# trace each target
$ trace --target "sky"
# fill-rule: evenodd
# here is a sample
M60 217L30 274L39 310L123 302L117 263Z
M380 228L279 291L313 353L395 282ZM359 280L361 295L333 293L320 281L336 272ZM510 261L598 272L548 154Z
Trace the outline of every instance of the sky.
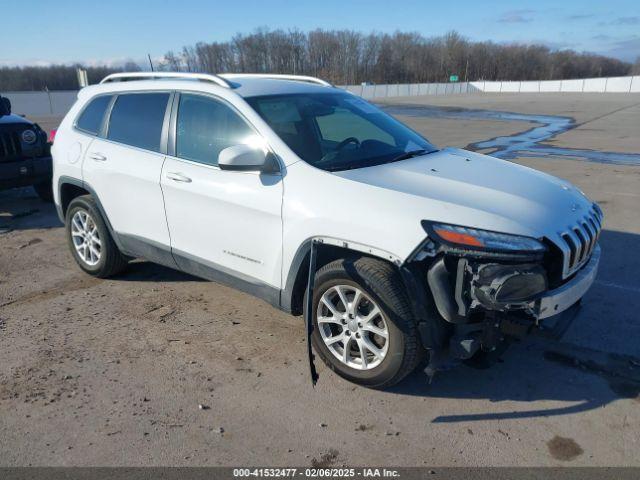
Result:
M129 60L143 62L147 54L158 60L169 50L179 51L184 46L198 42L225 41L237 33L249 33L258 28L312 30L316 28L384 32L405 31L418 32L427 37L441 35L453 29L471 40L489 40L500 43L542 43L554 49L571 49L608 55L627 61L635 61L640 55L640 0L611 0L605 1L569 0L557 1L458 0L445 2L409 0L262 0L219 1L193 0L168 1L156 0L29 0L0 0L1 23L0 32L0 66L82 62L88 65L120 65Z

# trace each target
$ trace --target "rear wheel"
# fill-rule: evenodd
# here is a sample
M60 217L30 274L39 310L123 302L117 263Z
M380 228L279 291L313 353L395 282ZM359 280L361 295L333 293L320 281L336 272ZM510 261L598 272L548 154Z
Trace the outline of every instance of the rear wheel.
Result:
M313 346L326 364L337 373L348 380L368 387L383 388L396 384L415 369L424 355L410 307L402 282L396 269L388 263L370 258L365 257L353 260L341 259L322 267L316 275L313 303L314 320Z
M87 195L75 198L69 205L66 216L66 228L68 241L73 257L81 268L86 272L97 277L106 278L121 272L127 266L127 260L117 248L95 203L91 196Z

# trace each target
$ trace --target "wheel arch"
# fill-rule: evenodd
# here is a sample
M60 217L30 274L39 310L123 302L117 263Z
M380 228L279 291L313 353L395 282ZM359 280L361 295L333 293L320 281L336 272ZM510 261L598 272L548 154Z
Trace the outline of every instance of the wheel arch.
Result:
M332 261L343 258L351 258L367 256L386 262L397 267L402 264L402 259L388 252L355 242L329 237L318 237L310 238L304 241L297 250L290 265L285 284L281 292L280 307L285 311L297 316L302 315L304 310L303 300L308 280L309 268L309 258L312 242L316 243L317 254L316 263L316 271Z
M113 228L111 223L95 190L87 183L82 180L73 177L61 176L58 181L58 190L60 202L56 207L58 215L61 221L65 224L67 211L71 202L76 198L83 195L90 195L93 199L117 247L122 251L123 247L116 233Z

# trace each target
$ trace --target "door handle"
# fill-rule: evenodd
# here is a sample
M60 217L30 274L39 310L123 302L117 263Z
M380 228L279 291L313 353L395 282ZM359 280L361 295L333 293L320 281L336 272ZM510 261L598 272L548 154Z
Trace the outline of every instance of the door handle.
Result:
M96 152L94 152L89 155L91 159L96 160L94 161L99 161L103 162L107 160L107 157L100 153Z
M167 178L168 178L174 181L180 182L189 183L193 180L192 179L178 172L169 172L166 174Z

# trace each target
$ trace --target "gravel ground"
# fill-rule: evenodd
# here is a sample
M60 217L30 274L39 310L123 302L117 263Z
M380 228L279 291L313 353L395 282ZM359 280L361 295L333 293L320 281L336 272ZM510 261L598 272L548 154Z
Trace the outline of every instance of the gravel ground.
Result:
M305 361L304 325L300 318L290 317L243 293L142 261L135 261L126 273L111 280L97 280L82 273L73 262L53 207L40 202L30 189L0 192L0 225L11 230L0 234L0 465L128 465L308 465L485 466L508 465L640 465L640 402L636 362L640 355L640 280L640 219L637 214L640 194L640 167L603 165L575 160L544 158L518 161L572 180L603 205L607 219L602 239L603 263L596 285L586 297L581 311L560 345L531 339L512 346L492 369L481 370L464 367L438 374L431 385L420 371L390 391L374 391L348 384L319 364L320 382L312 389ZM409 99L405 102L532 113L563 114L599 127L588 134L569 131L554 139L565 146L615 151L622 131L630 132L619 151L639 152L640 96L620 95L486 95ZM526 123L475 121L462 125L453 120L405 119L439 145L458 146L530 128Z

